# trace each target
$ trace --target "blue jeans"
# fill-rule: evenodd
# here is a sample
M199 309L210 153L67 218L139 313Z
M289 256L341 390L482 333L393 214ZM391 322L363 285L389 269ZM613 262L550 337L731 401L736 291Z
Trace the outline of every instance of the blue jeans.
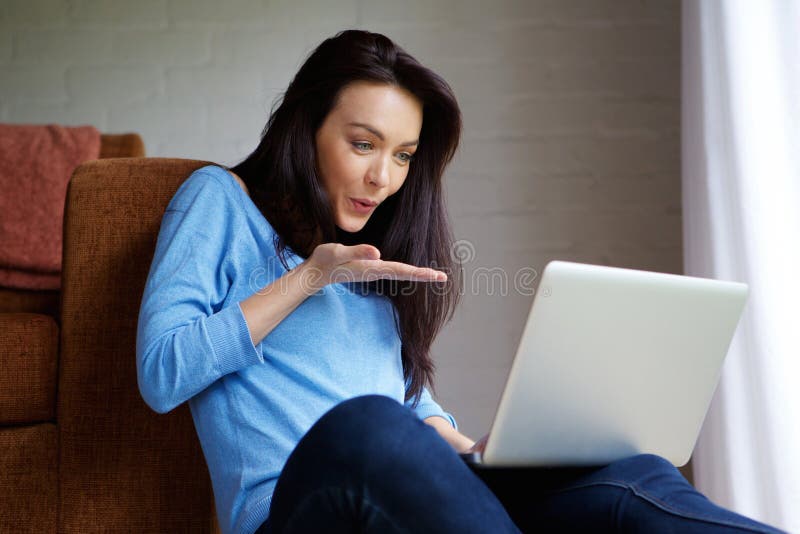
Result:
M468 466L434 429L417 418L412 411L387 396L367 395L342 402L323 415L299 442L288 459L275 487L269 519L256 532L273 534L366 532L371 533L479 533L534 532L540 529L575 532L781 532L773 528L717 506L693 488L670 462L656 455L637 455L603 466L584 468L485 468Z

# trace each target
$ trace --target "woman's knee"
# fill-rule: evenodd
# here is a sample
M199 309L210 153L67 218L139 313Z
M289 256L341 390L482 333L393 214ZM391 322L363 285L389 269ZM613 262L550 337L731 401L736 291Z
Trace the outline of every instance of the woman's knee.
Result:
M663 457L655 454L640 454L631 456L618 461L613 464L624 468L635 474L644 475L655 473L673 473L678 471L671 462Z
M410 445L402 441L410 436L416 436L425 431L426 425L418 419L413 412L390 397L379 395L364 395L341 402L324 414L310 429L306 437L317 444L321 453L335 456L340 461L363 463L368 457L372 462L379 461L382 455L393 457L393 452L404 445Z
M375 394L369 394L351 398L344 401L340 402L323 415L323 418L344 418L347 420L356 420L360 419L369 420L373 420L380 417L391 416L399 414L407 415L407 408L395 400L387 396Z
M633 487L644 488L648 487L665 489L669 488L673 490L683 486L690 487L689 483L670 461L658 455L652 454L639 454L615 462L608 467L613 477Z
M400 403L387 396L371 394L356 397L340 402L321 416L312 428L317 431L329 433L335 438L362 438L366 435L370 435L384 426L395 425L414 420L414 414Z

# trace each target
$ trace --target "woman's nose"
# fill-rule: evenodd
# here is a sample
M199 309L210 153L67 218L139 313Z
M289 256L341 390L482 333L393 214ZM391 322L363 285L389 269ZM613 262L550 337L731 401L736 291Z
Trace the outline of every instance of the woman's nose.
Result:
M368 182L380 187L384 187L388 185L390 180L389 173L389 162L384 158L376 158L368 171Z

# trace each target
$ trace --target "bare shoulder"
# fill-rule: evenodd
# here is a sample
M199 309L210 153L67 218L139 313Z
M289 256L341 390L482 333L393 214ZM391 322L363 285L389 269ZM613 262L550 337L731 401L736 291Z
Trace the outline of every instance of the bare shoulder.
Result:
M249 191L246 185L242 179L232 171L228 170L228 171L236 180L241 187L245 192L245 193L249 195Z

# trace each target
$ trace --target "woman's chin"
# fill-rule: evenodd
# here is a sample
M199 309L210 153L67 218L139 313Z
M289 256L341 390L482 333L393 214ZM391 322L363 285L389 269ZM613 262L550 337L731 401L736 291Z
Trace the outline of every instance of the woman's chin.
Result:
M338 221L336 224L340 229L350 233L354 233L358 232L363 229L366 224L366 220L348 220L344 221Z

